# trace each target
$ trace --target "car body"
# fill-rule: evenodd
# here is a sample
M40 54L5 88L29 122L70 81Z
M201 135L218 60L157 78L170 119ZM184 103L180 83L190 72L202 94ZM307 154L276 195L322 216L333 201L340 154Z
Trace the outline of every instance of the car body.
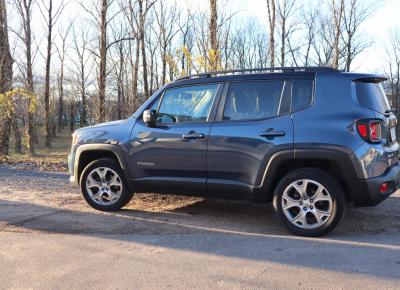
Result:
M307 168L326 173L339 186L344 201L351 202L356 206L373 206L384 200L399 187L400 166L398 162L399 148L395 134L397 120L390 108L381 86L384 77L372 74L347 73L328 68L284 68L280 69L245 70L211 73L186 77L167 84L154 93L132 116L125 120L110 122L79 129L73 135L73 143L68 161L71 182L78 185L84 170L90 163L102 158L110 158L120 167L128 192L148 192L173 193L250 200L256 202L271 202L283 177L296 170ZM327 232L302 229L298 234L320 235Z

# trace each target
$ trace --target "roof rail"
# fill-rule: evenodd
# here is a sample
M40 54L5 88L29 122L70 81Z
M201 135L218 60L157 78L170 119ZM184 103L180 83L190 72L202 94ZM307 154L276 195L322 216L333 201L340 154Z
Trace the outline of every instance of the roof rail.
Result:
M190 75L184 76L174 80L177 81L198 78L209 78L213 76L221 75L234 74L243 74L256 72L260 73L270 71L270 72L277 71L288 72L293 71L291 72L298 71L308 71L312 72L321 71L326 71L339 72L339 70L334 68L328 67L267 67L265 68L243 69L238 69L219 71L213 71L209 72Z

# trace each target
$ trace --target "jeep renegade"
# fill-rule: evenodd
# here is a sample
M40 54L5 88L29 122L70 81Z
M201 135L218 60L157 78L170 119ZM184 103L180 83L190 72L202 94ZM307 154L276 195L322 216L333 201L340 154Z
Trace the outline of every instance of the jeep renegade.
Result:
M345 205L351 202L356 206L374 206L398 189L400 176L399 145L396 140L397 119L389 104L382 86L385 77L373 74L347 73L329 68L304 68L270 68L213 72L180 78L160 88L129 119L78 129L73 135L72 146L68 161L71 182L79 186L86 201L94 208L105 211L117 211L130 201L134 192L178 193L201 196L250 200L256 202L272 202L279 221L292 233L305 236L321 236L331 231L341 221Z

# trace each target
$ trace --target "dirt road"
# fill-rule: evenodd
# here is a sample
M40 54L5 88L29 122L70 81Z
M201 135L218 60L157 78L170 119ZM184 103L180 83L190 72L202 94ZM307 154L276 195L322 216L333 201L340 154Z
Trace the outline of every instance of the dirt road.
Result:
M349 208L340 226L329 236L319 239L307 239L295 237L289 234L277 223L270 205L258 205L242 202L146 194L138 194L124 210L114 213L103 213L90 209L83 200L77 190L69 185L67 175L59 173L48 173L13 169L7 166L0 166L0 289L15 288L134 288L230 288L327 288L400 288L400 192L376 207L359 209Z

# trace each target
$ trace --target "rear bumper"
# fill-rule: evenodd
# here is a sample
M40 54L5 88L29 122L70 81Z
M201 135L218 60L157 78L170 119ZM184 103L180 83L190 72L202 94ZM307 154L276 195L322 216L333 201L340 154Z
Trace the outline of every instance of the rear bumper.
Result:
M377 177L361 180L359 180L357 188L358 189L353 192L352 197L353 201L356 206L372 206L376 205L384 200L397 190L400 186L400 163L398 163L387 169L383 175ZM385 182L389 183L389 188L387 192L383 193L380 192L380 185Z

